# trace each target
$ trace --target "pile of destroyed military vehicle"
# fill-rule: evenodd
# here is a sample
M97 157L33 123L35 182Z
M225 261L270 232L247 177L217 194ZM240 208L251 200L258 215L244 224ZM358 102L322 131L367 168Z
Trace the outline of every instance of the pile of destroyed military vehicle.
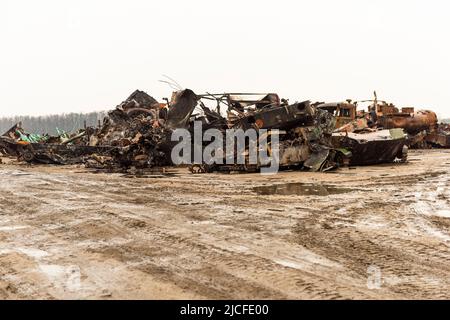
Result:
M171 100L166 99L166 103L160 103L144 92L138 90L108 114L97 127L86 127L73 134L62 133L57 136L27 134L19 123L0 137L0 153L29 163L52 164L83 164L87 167L115 172L130 172L152 168L161 168L174 165L171 159L171 150L177 142L171 141L172 132L180 127L193 133L195 121L202 121L202 130L215 129L224 132L229 129L242 129L269 130L279 130L279 165L281 169L294 169L316 171L327 171L343 166L369 165L383 163L406 162L408 148L450 147L450 129L448 125L438 125L436 114L431 111L414 111L413 107L400 110L393 105L376 99L357 102L348 101L339 103L311 103L307 101L292 104L275 94L254 94L232 93L198 95L188 89L173 92ZM255 172L264 165L208 164L203 162L188 166L193 173L230 171ZM371 103L366 110L357 110L359 103ZM214 108L206 107L214 102Z

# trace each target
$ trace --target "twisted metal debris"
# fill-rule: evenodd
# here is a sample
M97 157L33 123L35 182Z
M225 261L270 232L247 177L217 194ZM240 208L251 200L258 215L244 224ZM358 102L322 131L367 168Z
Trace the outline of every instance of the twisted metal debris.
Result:
M176 143L170 140L175 129L183 128L193 132L195 121L201 121L203 131L213 128L223 132L230 129L243 129L268 130L269 141L272 130L280 130L279 153L280 168L319 171L327 171L346 165L365 165L406 160L407 152L406 144L413 147L450 147L449 125L438 125L436 115L430 111L415 111L411 108L398 109L394 105L374 99L366 112L357 111L357 103L350 100L340 103L313 103L309 101L291 103L273 93L230 93L197 95L190 89L173 92L171 99L162 104L143 91L137 90L110 112L97 127L88 127L71 134L65 133L55 136L28 134L19 123L6 132L0 139L0 153L31 163L58 164L84 164L88 167L113 171L124 171L157 167L172 166L171 151ZM235 165L198 163L190 166L191 172L236 171L252 172L260 169L262 165ZM271 153L270 142L267 151Z

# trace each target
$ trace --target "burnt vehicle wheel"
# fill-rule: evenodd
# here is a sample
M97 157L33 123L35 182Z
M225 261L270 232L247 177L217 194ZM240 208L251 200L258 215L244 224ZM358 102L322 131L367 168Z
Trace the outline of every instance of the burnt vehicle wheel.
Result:
M27 150L23 152L21 156L22 159L27 162L31 162L33 161L35 157L33 153L31 151Z
M399 162L403 163L406 163L408 159L408 152L409 148L405 145L402 149L402 151L400 157L398 157L402 160Z
M35 156L33 150L33 148L29 145L20 145L17 147L17 151L19 160L25 161L27 162L31 162L34 160Z

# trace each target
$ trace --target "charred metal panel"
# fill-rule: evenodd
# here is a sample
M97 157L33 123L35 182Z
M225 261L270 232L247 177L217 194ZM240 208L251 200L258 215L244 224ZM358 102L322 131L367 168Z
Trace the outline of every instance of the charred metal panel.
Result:
M315 109L311 106L309 101L298 103L292 105L267 108L252 112L248 112L235 123L233 126L245 129L256 127L260 129L274 129L287 130L296 127L311 125L313 123L315 114Z
M110 154L114 147L102 147L82 146L74 145L52 144L28 144L19 149L19 158L23 159L24 161L32 163L55 164L75 164L84 162L86 158L95 154L100 155Z
M190 118L198 102L198 98L196 94L191 90L187 89L175 93L170 104L168 114L167 126L171 128L185 128L188 126Z
M405 160L406 144L406 136L398 129L393 130L384 130L372 133L361 134L349 133L337 133L333 134L333 145L337 148L346 148L352 152L352 156L350 160L350 165L371 165L385 163L392 163L395 159Z

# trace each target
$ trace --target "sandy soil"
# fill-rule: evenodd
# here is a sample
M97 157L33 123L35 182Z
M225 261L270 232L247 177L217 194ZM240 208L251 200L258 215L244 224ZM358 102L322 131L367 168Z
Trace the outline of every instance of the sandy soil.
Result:
M171 174L132 178L117 174L92 173L81 167L32 166L4 162L0 167L0 299L251 299L387 299L422 298L450 299L450 151L411 151L410 163L342 169L334 173L283 172L275 176L262 176L258 174L216 174L192 175L182 168Z

